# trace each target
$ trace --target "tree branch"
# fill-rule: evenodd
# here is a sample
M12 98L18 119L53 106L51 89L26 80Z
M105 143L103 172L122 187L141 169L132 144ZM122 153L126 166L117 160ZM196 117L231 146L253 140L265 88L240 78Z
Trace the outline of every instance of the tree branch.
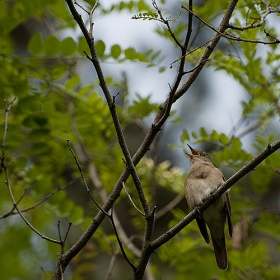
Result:
M259 40L251 40L239 37L233 35L228 33L224 33L225 30L222 32L217 29L213 27L205 21L195 13L194 12L183 5L181 7L191 13L206 26L208 27L217 33L221 36L227 39L236 41L240 41L249 43L262 44L276 44L280 43L280 40L270 35L271 38L274 38L274 41L268 41L270 42ZM230 27L229 23L226 27L226 29L229 28L231 28ZM259 27L256 25L257 26L252 25L254 26L250 28L252 28ZM241 28L237 30L242 30ZM266 32L265 32L267 36L268 36ZM237 29L236 27L235 29ZM248 27L247 29L249 29Z
M73 183L77 180L77 178L72 180L65 185L61 187L59 187L55 190L54 191L47 194L39 201L33 205L23 209L20 209L21 213L23 213L34 209L46 201L51 197L57 193L58 192L64 189ZM10 210L10 211L5 214L4 214L0 216L0 220L8 217L14 215L18 214L14 207ZM21 196L21 197L17 202L17 204L18 206L20 202L23 197L24 197L25 193Z
M13 203L13 209L17 209L16 210L23 220L31 230L41 237L41 238L56 244L62 245L62 242L58 240L50 238L44 235L37 230L23 215L19 209L12 190L8 173L7 167L5 163L5 153L6 141L8 130L8 123L9 113L12 106L16 98L14 98L7 106L7 101L8 100L4 99L5 113L6 111L5 118L5 124L3 140L2 144L1 165L1 167L0 172L4 171L5 181L5 183L8 189L9 194Z
M274 13L280 13L280 10L271 10L270 5L271 4L263 0L260 2L264 5L265 5L266 10L264 14L261 16L260 17L260 22L256 23L254 23L241 27L243 26L235 26L230 24L229 23L228 28L237 30L242 31L250 29L255 28L262 26L265 22L266 19L269 14Z

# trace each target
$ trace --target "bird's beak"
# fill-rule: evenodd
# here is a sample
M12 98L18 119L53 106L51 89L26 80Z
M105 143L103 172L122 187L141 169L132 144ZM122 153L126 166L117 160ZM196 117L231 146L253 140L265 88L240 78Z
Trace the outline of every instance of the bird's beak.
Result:
M186 154L191 158L193 158L195 156L199 156L199 153L188 144L187 144L190 149L192 153L193 154L187 153Z

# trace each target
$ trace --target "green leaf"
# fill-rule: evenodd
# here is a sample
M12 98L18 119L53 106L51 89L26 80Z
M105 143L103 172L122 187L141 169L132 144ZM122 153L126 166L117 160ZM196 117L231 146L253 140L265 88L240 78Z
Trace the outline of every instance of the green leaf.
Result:
M38 141L43 138L47 137L50 132L50 130L48 129L39 129L31 131L28 135L28 140L33 141Z
M72 77L66 81L65 86L68 89L72 89L76 87L80 82L80 77L77 75L76 75Z
M141 97L138 93L137 95L137 100L134 101L132 106L129 108L129 112L134 113L138 116L145 117L149 115L153 112L156 112L158 108L158 105L149 101L151 97L150 95L145 98Z
M178 147L179 146L168 143L167 146L171 151L173 151L177 149Z
M51 35L47 37L43 44L43 51L48 55L57 55L60 51L60 41L55 36Z
M82 222L83 222L84 214L84 209L80 206L75 206L70 215L69 220L74 224L78 224Z
M65 56L70 56L74 54L76 51L77 50L76 43L73 39L74 38L69 37L67 38L65 38L61 43L61 50L62 54L67 55Z
M83 55L85 55L84 52L88 53L89 52L89 48L86 40L85 37L81 37L79 40L78 45L78 51Z
M185 129L184 128L180 139L183 144L185 141L190 139L188 131Z
M32 155L38 155L38 154L46 152L48 149L48 145L44 142L35 142L37 143L33 143L29 150L29 153Z
M231 143L233 148L235 149L235 151L241 150L242 146L242 143L239 138L235 137L232 137Z
M120 45L116 44L112 46L111 49L111 56L116 59L119 57L122 51Z
M197 133L194 131L191 133L193 138L197 139L198 137L197 138Z
M69 215L73 209L74 207L74 202L72 200L66 199L67 200L60 201L59 205L58 203L60 214L63 216L69 216Z
M42 37L41 33L35 33L31 38L28 43L28 44L27 48L29 52L35 55L37 55L41 53L42 49Z
M200 129L200 133L201 137L206 138L207 137L207 133L204 127L201 127Z
M98 56L101 57L103 56L105 51L106 47L105 43L101 40L100 40L96 42L95 46Z
M66 191L64 190L60 190L60 191L56 193L56 194L52 196L47 200L50 205L56 205L61 203L61 202L65 200L66 196Z
M33 116L28 116L24 119L22 123L23 123L24 126L32 128L35 128L39 126L44 126L48 124L48 119L44 117L35 116L31 115Z
M127 59L131 60L135 60L137 57L135 49L131 47L130 47L126 49L125 49L124 53Z
M51 69L50 73L53 79L56 80L57 80L63 77L65 74L67 70L67 66L64 64L57 64Z
M223 133L219 136L219 138L220 142L225 145L228 145L229 144L229 140L227 136Z

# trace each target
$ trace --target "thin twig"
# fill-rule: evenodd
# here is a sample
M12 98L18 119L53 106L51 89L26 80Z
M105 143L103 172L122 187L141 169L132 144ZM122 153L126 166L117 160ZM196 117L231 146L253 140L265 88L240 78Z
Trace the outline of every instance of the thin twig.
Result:
M96 0L94 5L89 14L90 26L89 32L92 36L93 34L93 27L94 25L93 20L93 16L94 12L96 9L98 5L99 0Z
M152 4L157 11L158 14L160 18L160 21L164 23L167 27L167 29L173 39L178 46L179 46L182 50L184 46L182 45L176 37L172 30L171 29L170 25L169 24L169 20L165 19L164 18L161 11L157 5L156 1L154 0L152 2Z
M71 145L70 140L66 139L67 142L69 147L69 151L70 151L73 157L81 175L81 177L86 188L88 194L92 200L98 208L100 210L107 216L109 217L110 215L105 211L102 208L93 196L89 188L87 183L82 169L74 152Z
M262 15L261 15L258 23L254 23L244 26L235 26L230 24L229 23L228 28L236 30L242 31L255 28L262 26L265 22L266 19L269 14L274 13L280 13L280 10L271 10L270 5L269 3L263 0L261 2L264 6L265 4L266 9L265 13Z
M109 215L109 217L111 221L114 231L115 234L120 248L123 255L123 256L128 263L132 268L134 271L136 268L134 264L133 264L127 256L125 252L124 248L118 234L115 224L113 216L113 207L111 210L111 215Z
M103 210L96 200L92 195L89 189L83 172L81 167L73 150L71 144L69 140L66 140L69 146L69 149L75 160L77 166L79 170L83 181L87 191L89 195L98 208L110 219L111 223L113 228L119 245L122 253L125 259L132 268L135 269L135 267L131 261L129 259L126 254L121 241L118 234L115 223L114 221L112 208L111 210L111 214L109 214Z
M64 189L70 185L74 182L78 180L78 178L76 178L69 182L65 185L56 189L56 190L45 195L40 201L33 205L26 208L20 210L22 214L23 213L34 209L43 203L58 192ZM14 207L10 211L6 213L1 216L0 215L0 220L8 217L14 215L18 214ZM26 191L25 191L19 200L17 201L17 205L19 205L19 203L25 195Z
M114 266L117 256L120 251L120 249L117 250L112 254L109 266L105 277L104 280L109 280L112 274L112 273Z
M188 74L194 71L199 67L202 65L200 64L204 64L208 61L210 61L210 59L206 59L202 61L200 61L200 63L195 66L195 67L190 70L186 71L183 72L183 75Z
M81 9L89 15L91 13L89 12L80 4L76 1L74 1L74 4L81 8Z
M171 63L170 64L170 68L171 68L174 66L172 65L179 61L183 58L185 58L191 54L199 49L200 49L206 45L208 45L213 39L212 37L212 39L206 42L190 51L186 53L185 54L184 56L180 56L179 58L175 60Z
M183 198L182 197L182 196L177 195L179 196L177 196L164 207L158 211L157 211L155 219L157 220L163 216L171 210L181 202Z
M136 206L131 197L127 191L125 185L124 181L122 184L123 186L123 190L124 188L125 192L127 195L130 201L136 210L144 217L145 217L145 214Z
M53 243L60 244L62 243L58 240L50 238L44 235L37 230L23 215L17 206L13 193L11 188L9 179L8 175L7 170L8 169L4 168L5 178L6 176L6 180L5 182L8 188L9 193L13 203L13 207L17 210L18 213L30 229L38 235L43 239L44 239Z
M88 32L86 27L80 15L75 8L73 4L72 0L66 0L67 3L71 12L79 26L86 40L90 50L91 54L91 60L96 71L100 84L100 86L106 99L112 118L118 138L119 143L125 158L127 164L127 168L131 175L133 179L136 188L139 195L140 201L143 207L146 216L150 215L150 208L147 201L142 187L141 182L137 173L126 142L122 129L115 105L106 82L105 77L100 64L96 49L94 43L94 39L91 33ZM121 182L119 187L122 187Z
M193 16L193 14L191 13L189 13L188 22L188 26L187 33L185 39L184 45L184 49L186 52L189 46L191 36L192 32ZM191 0L189 0L189 10L191 10L192 12L193 6L193 1Z
M49 275L47 274L44 268L35 261L34 264L35 262L35 266L36 264L43 273L46 279L50 279Z
M269 42L260 40L251 40L235 36L231 34L227 33L220 32L219 30L213 27L205 21L199 16L195 13L183 5L181 7L191 13L199 20L205 25L221 36L230 40L239 41L250 43L261 44L276 44L280 43L280 40L275 38L275 41L271 42L270 40ZM228 28L229 28L228 24L227 27ZM270 37L272 37L271 35Z
M4 99L5 117L4 128L4 132L2 144L2 150L0 168L0 174L2 173L2 169L5 168L5 162L4 164L5 158L5 153L6 141L8 130L8 119L10 110L12 106L16 99L16 97L14 97L11 102L7 106L7 101L8 100Z
M37 234L42 238L56 244L61 244L61 242L57 240L48 237L40 233L23 215L19 209L12 190L9 179L7 167L5 163L5 152L6 140L8 129L8 122L9 112L16 98L14 98L7 106L7 104L6 98L4 101L5 108L6 114L5 123L5 127L2 145L1 165L1 169L4 171L5 179L5 183L8 189L9 194L13 203L13 207L18 213L31 230Z
M71 122L71 127L75 134L78 142L75 146L75 150L79 151L79 155L82 161L87 167L89 173L89 177L94 187L98 192L100 196L102 202L105 203L108 198L108 196L100 180L96 166L92 163L93 161L89 156L85 147L77 125L74 117ZM114 221L115 227L121 240L123 241L126 246L136 257L140 257L140 250L132 243L131 238L128 237L120 222L115 212L114 214ZM68 103L69 111L71 111L71 108L74 106L70 98ZM113 96L113 104L115 101L116 97L119 93L115 96Z

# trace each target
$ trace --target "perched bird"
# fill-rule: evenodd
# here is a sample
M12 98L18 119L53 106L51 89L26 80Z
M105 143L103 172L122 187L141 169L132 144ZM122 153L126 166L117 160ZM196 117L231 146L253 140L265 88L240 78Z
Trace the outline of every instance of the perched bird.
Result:
M192 154L186 153L190 158L191 168L188 176L185 182L185 190L186 198L189 208L192 210L198 205L202 203L205 199L225 182L225 179L222 172L214 166L210 158L206 152L194 149L188 145L191 150ZM231 207L228 192L226 192L221 196L196 219L197 224L203 237L208 245L210 241L206 225L209 227L215 254L217 265L220 269L227 269L228 265L227 252L226 248L224 231L226 220L228 224L229 236L232 237Z

